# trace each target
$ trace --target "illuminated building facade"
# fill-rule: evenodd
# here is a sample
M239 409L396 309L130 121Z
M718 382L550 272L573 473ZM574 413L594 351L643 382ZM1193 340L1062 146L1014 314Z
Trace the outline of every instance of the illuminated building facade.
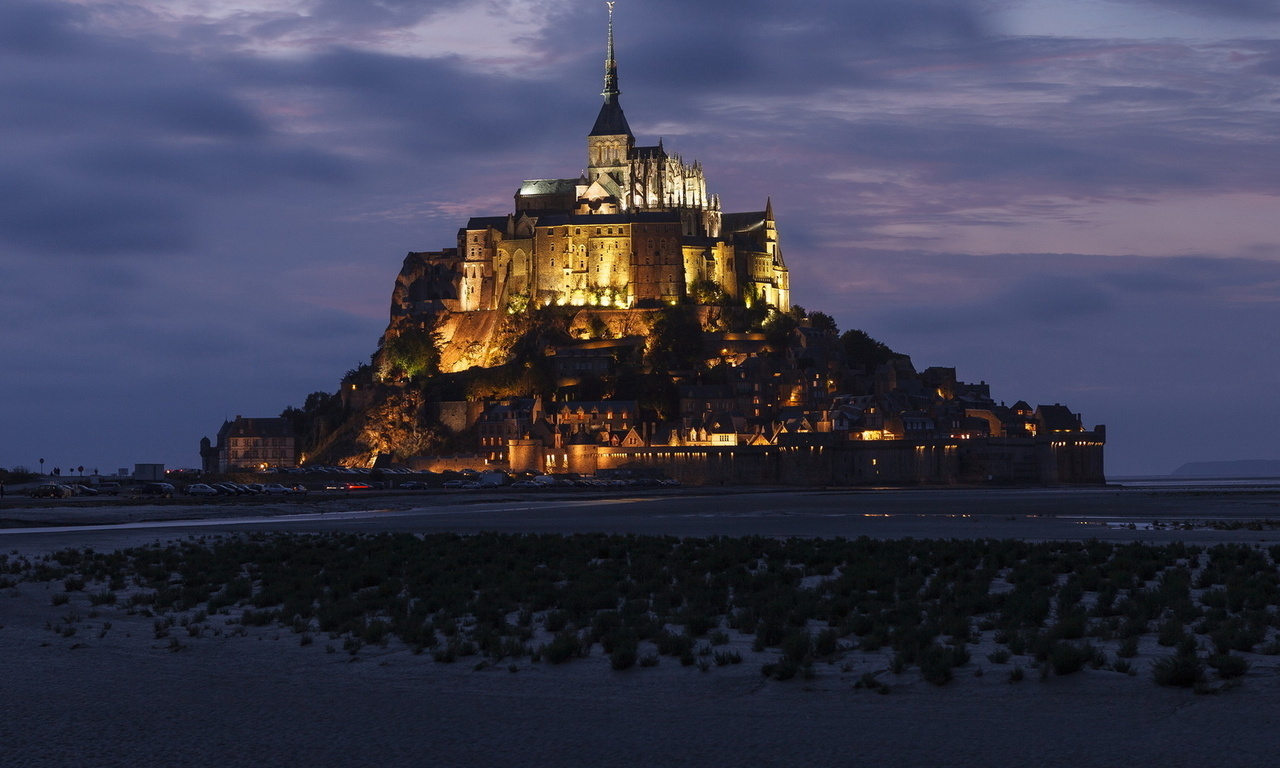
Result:
M781 252L771 202L755 212L722 213L718 196L708 194L702 166L668 153L661 141L655 146L638 146L620 104L611 8L603 103L587 139L587 169L580 177L525 180L515 195L514 212L505 216L472 218L459 233L457 249L411 255L423 266L407 279L397 301L403 314L500 311L516 314L529 308L552 305L631 309L683 303L704 288L750 305L764 303L786 312L790 307L789 275Z

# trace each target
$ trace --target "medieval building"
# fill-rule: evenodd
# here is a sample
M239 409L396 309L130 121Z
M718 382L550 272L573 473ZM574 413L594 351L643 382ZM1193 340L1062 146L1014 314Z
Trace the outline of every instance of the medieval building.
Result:
M555 305L628 309L683 303L702 290L748 304L765 303L785 312L790 306L788 272L781 252L771 203L755 212L722 213L718 196L708 194L702 166L668 153L661 141L655 146L637 146L620 102L611 9L602 106L587 138L587 169L580 177L525 180L515 194L514 211L504 216L472 218L459 232L457 247L437 252L410 254L394 302L400 315L422 317L444 312L522 311L534 307Z

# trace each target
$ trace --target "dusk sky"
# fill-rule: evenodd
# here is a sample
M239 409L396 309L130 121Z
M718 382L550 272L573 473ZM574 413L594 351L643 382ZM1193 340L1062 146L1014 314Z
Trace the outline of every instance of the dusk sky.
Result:
M771 195L796 303L833 314L842 329L861 328L924 367L953 366L964 381L987 381L996 400L1065 404L1108 431L1107 474L1165 474L1188 460L1279 459L1280 409L1271 398L1280 380L1280 10L1278 0L846 0L842 2L619 0L615 17L622 104L637 139L701 161L726 211L759 210ZM334 391L344 372L368 360L385 325L393 282L406 252L447 248L468 216L506 214L521 179L576 176L586 163L585 139L599 107L605 45L605 4L596 0L83 0L2 0L0 17L0 466L122 468L140 461L199 467L198 443L234 415L273 416L316 390Z

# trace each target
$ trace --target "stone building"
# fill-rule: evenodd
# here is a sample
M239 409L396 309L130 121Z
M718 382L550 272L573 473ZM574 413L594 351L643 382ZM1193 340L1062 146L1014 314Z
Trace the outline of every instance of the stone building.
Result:
M267 467L297 467L296 440L290 421L284 418L247 418L237 415L233 421L226 421L219 430L216 443L211 442L208 437L202 438L200 450L203 472L222 473L239 470L257 470Z
M751 303L767 303L785 312L790 306L789 274L781 252L771 202L754 212L722 213L718 196L709 194L702 166L668 152L664 145L638 146L620 104L611 10L602 107L587 137L586 171L578 177L524 180L515 195L514 211L504 216L472 218L458 233L457 247L436 252L410 254L393 300L393 314L423 319L444 312L503 312L516 314L532 307L555 305L628 309L668 305L717 294Z

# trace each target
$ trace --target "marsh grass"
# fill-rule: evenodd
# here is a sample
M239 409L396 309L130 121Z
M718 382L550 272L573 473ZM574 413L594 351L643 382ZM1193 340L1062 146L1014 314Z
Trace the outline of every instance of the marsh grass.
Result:
M850 666L849 653L889 654L895 675L916 667L929 682L946 683L970 659L968 647L988 633L999 647L985 656L994 664L1030 654L1047 674L1070 674L1088 664L1102 668L1109 660L1099 643L1115 649L1115 669L1138 652L1138 638L1151 635L1182 657L1200 654L1201 646L1231 674L1244 651L1280 653L1274 633L1280 626L1280 547L1159 545L1068 542L799 539L582 535L325 534L297 535L254 533L149 546L109 553L68 549L41 557L6 559L3 570L14 579L48 584L53 605L65 605L89 583L107 586L86 597L92 605L110 606L113 597L135 616L157 618L156 637L167 637L176 614L192 638L205 633L207 616L227 616L229 636L245 636L250 626L290 627L300 638L317 631L367 649L397 641L446 662L477 654L484 663L527 657L563 664L583 656L598 642L612 664L649 666L668 655L689 666L737 664L726 627L745 635L755 652L775 655L768 676L781 679L813 673L815 661Z

